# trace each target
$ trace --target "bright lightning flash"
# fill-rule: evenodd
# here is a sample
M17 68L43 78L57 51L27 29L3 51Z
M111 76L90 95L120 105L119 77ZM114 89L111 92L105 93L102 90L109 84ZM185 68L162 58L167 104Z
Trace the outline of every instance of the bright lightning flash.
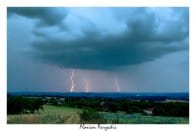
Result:
M117 92L120 92L120 88L117 75L115 73L115 84Z
M88 92L89 92L89 84L87 80L85 78L85 91Z
M75 70L72 70L70 78L71 82L71 85L70 92L73 92L75 88L74 77Z

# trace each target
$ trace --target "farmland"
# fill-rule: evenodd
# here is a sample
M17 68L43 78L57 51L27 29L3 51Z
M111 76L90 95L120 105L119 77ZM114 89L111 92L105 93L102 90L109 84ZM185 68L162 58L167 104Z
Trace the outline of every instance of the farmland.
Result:
M173 117L157 116L153 116L137 114L138 113L132 114L126 114L121 112L117 113L109 113L106 112L102 113L104 118L108 121L105 123L111 123L128 124L188 124L188 118L184 117Z
M79 123L80 121L80 119L78 114L80 111L80 109L71 108L67 107L61 107L49 105L44 105L43 110L33 114L26 114L8 115L7 123L25 124L29 124L33 123L46 124L65 123L70 124Z
M40 111L36 113L32 114L26 114L8 115L8 117L7 122L11 124L11 123L18 124L64 124L80 124L81 122L79 113L81 113L81 109L66 107L62 106L44 105L44 111ZM104 123L111 124L109 123L122 124L171 124L177 124L177 123L181 124L185 124L189 121L187 117L174 117L156 116L142 115L138 113L132 114L127 114L123 112L112 113L106 112L99 112L101 115ZM93 122L91 120L84 122L87 123L91 123ZM95 121L92 123L96 123L96 121Z
M14 124L82 124L80 123L89 124L95 124L99 123L106 124L189 124L189 102L186 100L182 101L177 99L172 100L172 99L160 100L160 98L154 98L148 101L147 98L140 100L132 100L124 98L115 98L94 97L90 98L81 96L80 97L60 96L30 96L24 96L21 95L17 96L8 96L7 103L7 123L9 124L13 123Z

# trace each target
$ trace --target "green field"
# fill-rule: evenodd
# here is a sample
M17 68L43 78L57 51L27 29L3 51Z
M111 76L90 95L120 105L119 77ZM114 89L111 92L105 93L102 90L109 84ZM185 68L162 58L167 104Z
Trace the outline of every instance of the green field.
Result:
M103 112L101 113L106 121L106 123L111 123L128 124L132 124L130 123L135 124L187 124L189 123L189 119L185 117L174 117L158 116L153 116L137 114L136 113L134 114L126 114L122 112L117 113L113 113Z
M61 106L44 105L44 111L39 111L38 113L32 114L9 115L8 116L7 123L24 124L35 124L33 123L42 124L54 124L58 123L73 124L80 124L81 122L79 113L83 110L79 109ZM124 124L188 124L190 120L186 117L174 117L156 116L150 116L138 114L127 114L122 112L114 113L104 112L100 112L103 118L105 123ZM91 123L91 119L85 123Z
M28 114L12 115L8 115L7 123L26 124L36 123L45 124L65 123L68 124L75 124L80 123L79 112L82 110L73 108L59 106L45 105L44 106L44 111L39 111L38 113L32 114Z

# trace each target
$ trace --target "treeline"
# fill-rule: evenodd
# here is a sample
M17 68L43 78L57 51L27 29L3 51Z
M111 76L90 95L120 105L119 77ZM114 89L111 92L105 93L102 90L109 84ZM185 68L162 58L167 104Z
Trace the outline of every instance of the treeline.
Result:
M58 97L43 97L37 98L33 97L13 96L8 96L7 103L7 113L10 114L29 113L33 113L42 109L44 104L49 104L57 106L67 106L75 108L86 109L92 109L96 111L115 112L113 113L120 111L126 112L128 114L136 113L140 113L145 115L149 113L146 111L150 111L152 114L149 115L166 116L187 117L189 117L189 103L187 102L164 102L142 101L136 101L125 99L116 99L102 98L98 98L70 97L66 97L62 98Z
M7 99L7 114L14 114L29 113L33 113L40 110L43 110L43 105L45 104L42 100L41 98L33 98L29 97L17 96L8 96Z
M153 112L153 115L168 116L176 116L189 117L189 105L188 103L176 102L167 102L165 103L159 103L155 104Z
M50 99L48 102L53 105L61 105L68 106L76 108L83 108L83 109L87 108L91 108L97 111L101 111L112 112L122 111L128 113L128 114L137 113L148 114L144 111L146 110L150 110L152 111L152 115L163 116L171 116L184 117L188 117L189 115L189 103L187 102L163 102L143 101L139 101L125 100L127 99L121 100L117 99L97 98L81 98L67 97L63 99L65 100L59 103L59 99L57 97L56 99L54 98Z

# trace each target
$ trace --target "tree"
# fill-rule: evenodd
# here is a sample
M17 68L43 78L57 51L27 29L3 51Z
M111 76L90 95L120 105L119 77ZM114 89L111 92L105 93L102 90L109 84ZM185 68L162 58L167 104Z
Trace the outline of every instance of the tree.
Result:
M31 98L19 96L8 96L7 105L7 113L10 114L16 114L27 113L29 112L34 113L35 111L39 111L41 109L43 110L44 101L43 103L42 99L36 98Z

